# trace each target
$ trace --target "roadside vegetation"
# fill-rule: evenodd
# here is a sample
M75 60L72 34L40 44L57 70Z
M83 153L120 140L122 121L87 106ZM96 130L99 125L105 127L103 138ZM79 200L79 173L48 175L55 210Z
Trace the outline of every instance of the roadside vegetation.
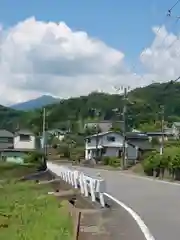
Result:
M109 157L107 156L102 158L102 162L105 166L109 166L114 167L116 168L121 166L121 159L116 157Z
M21 239L32 240L30 239L37 240L41 239L46 240L67 240L71 239L72 229L72 223L65 204L58 202L56 198L51 195L48 195L48 191L52 191L48 185L40 185L32 181L17 181L18 179L27 174L34 173L37 167L36 165L32 164L20 165L8 163L0 163L0 233L0 239L17 240Z
M165 178L169 178L173 180L180 180L180 150L179 146L174 145L170 146L169 144L164 150L163 154L161 155L160 156L159 152L153 152L148 155L142 162L143 169L145 174L149 176L151 176L160 177L161 179Z

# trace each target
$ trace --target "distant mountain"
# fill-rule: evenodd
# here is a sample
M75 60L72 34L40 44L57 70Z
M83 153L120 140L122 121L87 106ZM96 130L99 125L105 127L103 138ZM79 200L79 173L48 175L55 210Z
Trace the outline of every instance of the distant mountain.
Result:
M12 108L16 110L24 110L24 111L28 110L32 110L43 107L44 106L51 104L56 103L60 101L60 99L52 97L53 96L46 95L44 95L38 98L34 99L24 102L20 103L10 106Z

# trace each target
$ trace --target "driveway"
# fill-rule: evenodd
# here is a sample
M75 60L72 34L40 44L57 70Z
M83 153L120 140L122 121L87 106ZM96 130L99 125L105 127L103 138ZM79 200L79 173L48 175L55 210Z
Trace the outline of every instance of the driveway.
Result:
M111 171L103 170L81 167L75 167L75 168L84 172L89 175L93 176L97 176L97 173L100 173L102 177L106 180L107 192L137 212L148 227L156 240L180 240L180 185L171 183L162 182L157 180L149 179L115 171Z

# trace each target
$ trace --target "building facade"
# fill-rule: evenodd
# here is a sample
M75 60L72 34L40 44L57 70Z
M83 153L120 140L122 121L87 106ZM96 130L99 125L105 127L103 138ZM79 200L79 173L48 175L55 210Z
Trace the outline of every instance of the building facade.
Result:
M36 139L35 135L31 132L26 130L21 130L17 132L16 132L14 136L14 149L29 149L31 150L36 148Z
M123 146L123 137L120 133L112 132L108 132L104 133L101 133L90 136L85 139L85 158L86 160L91 159L97 156L99 157L103 157L107 156L112 157L120 157L122 156ZM126 143L127 154L127 158L133 160L137 159L138 155L138 150L136 147Z

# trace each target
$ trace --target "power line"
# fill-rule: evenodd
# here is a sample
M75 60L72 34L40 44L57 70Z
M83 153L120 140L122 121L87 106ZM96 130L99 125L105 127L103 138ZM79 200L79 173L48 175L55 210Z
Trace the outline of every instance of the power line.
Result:
M168 11L168 13L172 14L171 13L171 11L174 9L172 8L176 8L175 7L180 1L180 0L178 0Z

